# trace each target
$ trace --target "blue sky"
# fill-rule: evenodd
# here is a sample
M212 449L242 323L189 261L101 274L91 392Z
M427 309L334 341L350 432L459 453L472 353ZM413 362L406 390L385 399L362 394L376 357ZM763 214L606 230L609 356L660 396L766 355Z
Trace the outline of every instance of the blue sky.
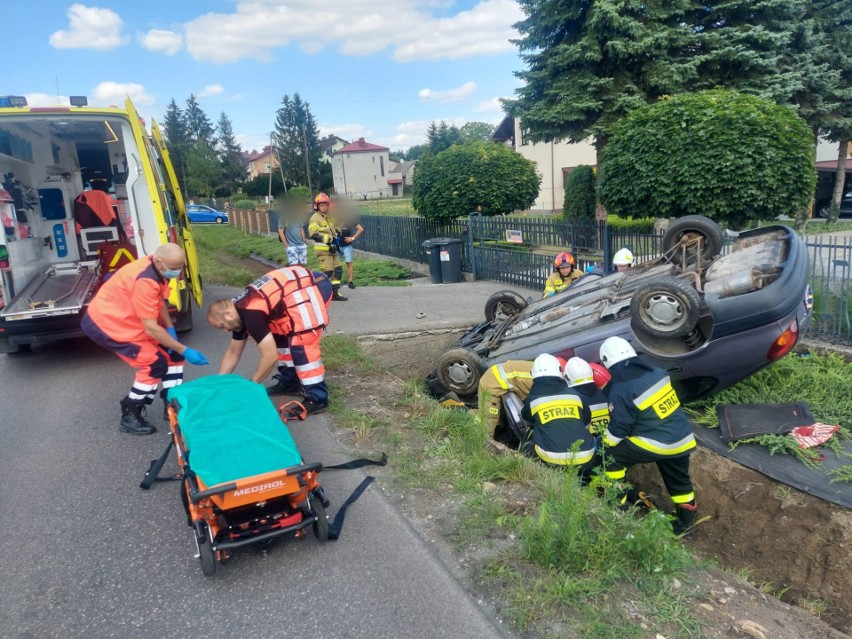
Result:
M516 48L508 40L518 35L511 25L524 17L514 0L396 0L388 2L362 0L172 0L73 2L54 0L7 0L3 6L6 27L0 46L4 66L0 78L0 94L26 95L31 105L54 104L70 95L87 95L91 105L121 104L128 94L143 117L161 120L166 106L173 97L181 107L193 93L214 124L222 110L229 116L244 150L260 149L267 142L282 95L298 92L310 104L323 136L332 133L351 141L359 137L395 149L424 142L427 123L444 119L459 126L468 121L498 123L503 116L496 99L511 96L520 81L512 73L522 67Z

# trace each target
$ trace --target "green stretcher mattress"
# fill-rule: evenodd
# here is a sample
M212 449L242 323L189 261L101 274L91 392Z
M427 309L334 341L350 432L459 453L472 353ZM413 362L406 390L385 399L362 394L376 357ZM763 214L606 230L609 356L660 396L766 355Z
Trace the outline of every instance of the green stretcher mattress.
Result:
M240 376L228 374L205 377L182 384L169 390L167 399L175 405L179 426L188 456L190 468L207 487L303 464L302 458L288 430L268 396L264 387Z

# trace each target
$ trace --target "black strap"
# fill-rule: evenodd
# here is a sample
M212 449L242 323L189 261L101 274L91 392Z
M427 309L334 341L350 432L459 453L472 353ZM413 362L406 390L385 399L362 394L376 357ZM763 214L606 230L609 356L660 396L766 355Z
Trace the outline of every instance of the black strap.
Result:
M355 502L363 493L369 485L373 482L375 478L371 476L367 476L359 485L342 505L335 516L333 523L329 527L329 540L337 540L341 534L347 508Z
M386 454L382 452L382 458L378 461L371 460L367 458L361 458L349 461L341 464L329 466L323 466L323 470L330 470L343 469L348 470L361 468L365 466L386 466L388 459Z
M158 459L151 461L149 468L140 484L140 488L147 490L152 486L155 481L173 481L182 479L182 474L177 474L173 476L162 478L157 478L164 465L174 443L174 439L170 439L169 443L165 450Z

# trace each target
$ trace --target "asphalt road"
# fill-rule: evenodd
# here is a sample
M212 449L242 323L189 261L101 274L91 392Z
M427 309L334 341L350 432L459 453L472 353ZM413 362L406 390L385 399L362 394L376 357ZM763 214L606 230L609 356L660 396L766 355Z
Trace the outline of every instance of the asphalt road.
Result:
M430 547L384 497L381 484L373 484L349 511L341 539L320 544L313 536L279 541L268 551L242 549L210 580L201 574L190 529L186 525L176 483L162 482L146 493L138 485L150 463L169 443L165 426L153 436L136 437L118 432L119 402L132 382L132 371L116 357L81 338L18 355L0 355L0 607L0 636L7 638L170 638L239 636L355 638L360 637L505 637L505 629L464 591ZM356 289L350 302L332 305L333 326L339 331L364 332L405 330L419 313L439 327L479 320L487 296L504 285L475 283L399 289ZM333 464L349 459L329 430L329 415L317 415L293 426L292 432L305 460ZM187 366L187 380L215 372L228 336L209 328L197 308L195 328L184 341L205 353L213 364L207 367ZM325 471L320 478L331 499L331 517L367 472ZM256 361L256 349L249 347L237 373L250 374ZM236 291L212 287L206 291L206 301ZM160 406L156 403L150 420L161 425ZM171 458L165 470L177 470Z

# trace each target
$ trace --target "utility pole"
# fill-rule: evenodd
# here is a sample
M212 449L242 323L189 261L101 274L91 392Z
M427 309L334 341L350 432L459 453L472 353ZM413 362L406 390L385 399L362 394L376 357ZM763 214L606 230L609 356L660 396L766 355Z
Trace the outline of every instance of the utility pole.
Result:
M270 134L270 143L269 147L270 155L269 161L267 165L269 178L268 183L268 193L267 204L271 206L272 200L272 168L271 155L273 148L273 137L274 133L272 131Z
M304 122L301 127L304 154L305 158L306 170L309 192L313 195L312 183L311 178L310 166L306 136L305 127Z

